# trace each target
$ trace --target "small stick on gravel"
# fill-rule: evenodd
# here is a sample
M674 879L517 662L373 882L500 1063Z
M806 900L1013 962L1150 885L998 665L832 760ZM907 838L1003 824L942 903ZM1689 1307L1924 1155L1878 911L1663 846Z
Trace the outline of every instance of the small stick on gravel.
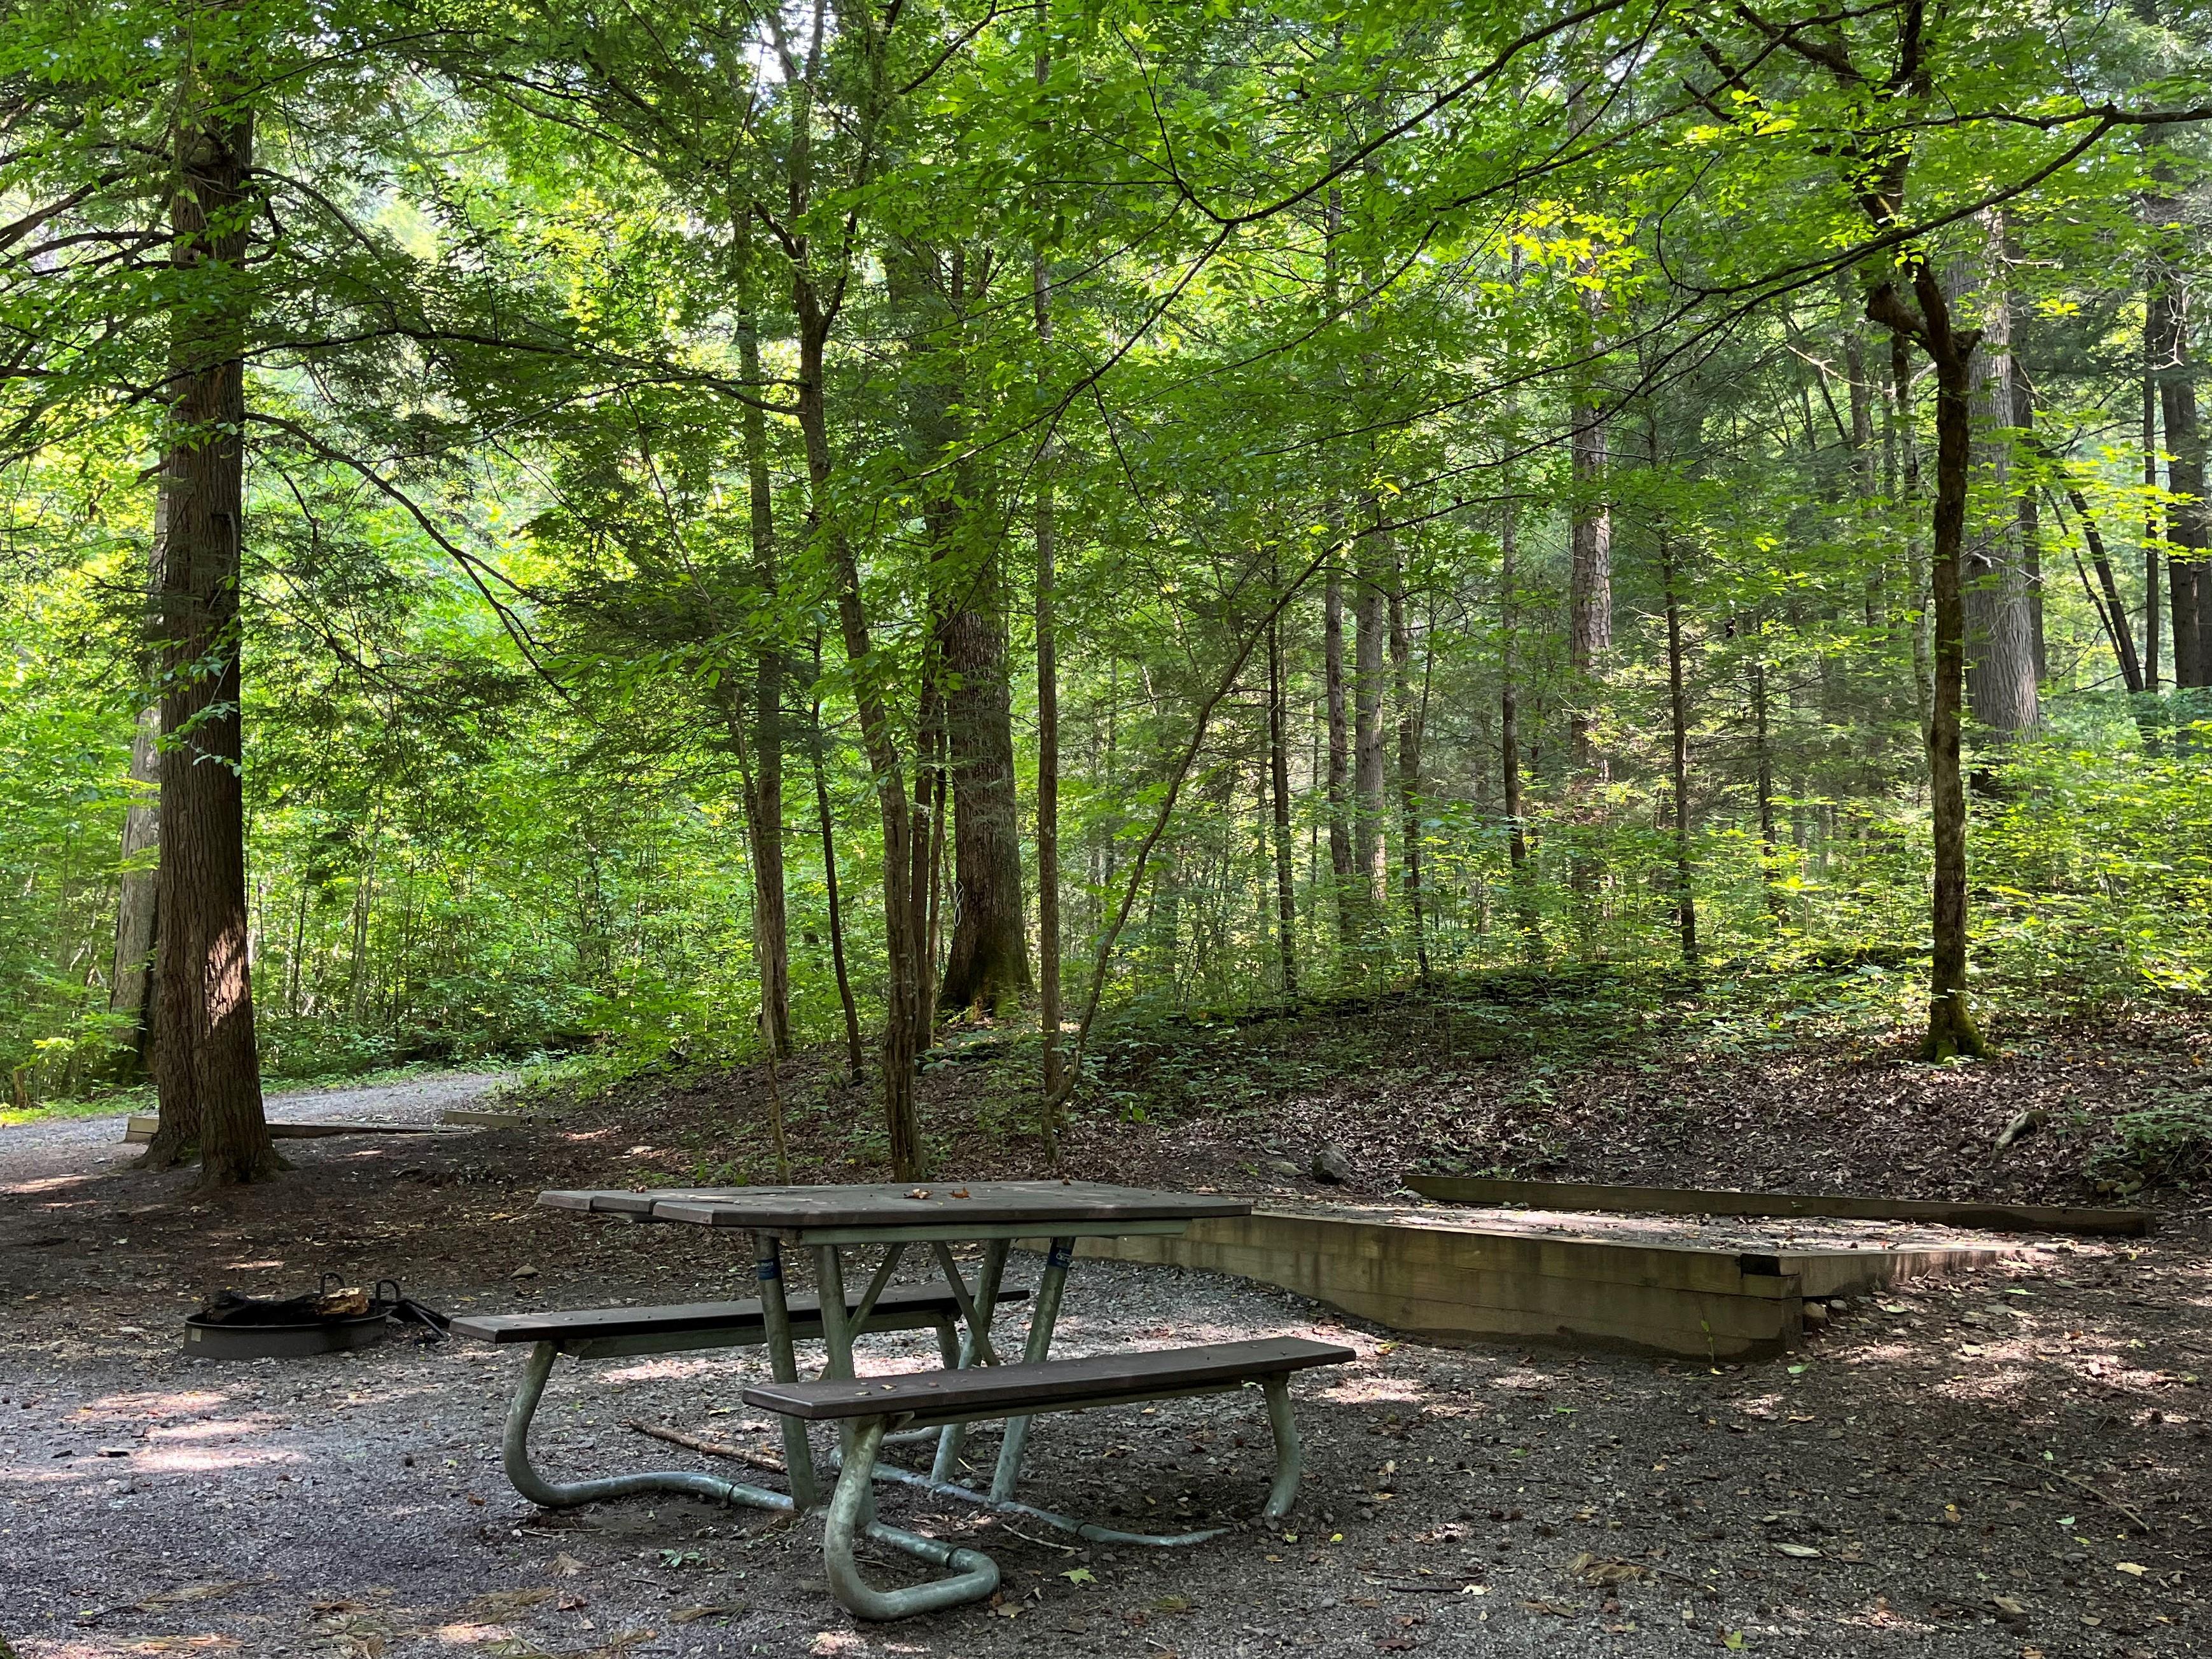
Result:
M623 1419L621 1425L648 1437L710 1455L730 1459L771 1472L782 1473L784 1465L780 1461L723 1441L687 1434L684 1431L631 1419Z
M2136 1511L2083 1479L2058 1469L2038 1469L2035 1465L2008 1458L2008 1462L2040 1474L2055 1474L2061 1479L2096 1498L2120 1513L2144 1534L2152 1534L2157 1529Z

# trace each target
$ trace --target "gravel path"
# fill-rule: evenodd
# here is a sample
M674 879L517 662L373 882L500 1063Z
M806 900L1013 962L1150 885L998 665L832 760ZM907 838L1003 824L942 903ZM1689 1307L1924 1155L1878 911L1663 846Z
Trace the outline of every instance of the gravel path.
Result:
M817 1526L658 1497L540 1515L505 1483L496 1447L518 1356L462 1342L242 1365L185 1358L177 1321L215 1286L289 1292L326 1269L403 1279L410 1292L456 1312L744 1295L744 1248L706 1229L639 1227L537 1207L543 1188L698 1182L760 1132L759 1121L708 1093L672 1091L644 1103L580 1103L557 1127L288 1143L284 1179L221 1194L131 1168L118 1140L48 1146L46 1178L0 1174L0 1636L24 1659L114 1659L165 1653L361 1659L699 1659L939 1655L945 1659L1250 1659L1281 1654L1725 1659L1734 1652L1857 1659L2177 1659L2204 1649L2212 1536L2212 1227L2178 1216L2149 1240L2047 1240L1992 1268L1858 1298L1790 1358L1744 1366L1492 1344L1451 1351L1417 1343L1248 1281L1086 1260L1071 1280L1056 1351L1068 1355L1290 1333L1344 1342L1359 1361L1297 1383L1310 1474L1291 1522L1175 1552L1097 1548L898 1491L881 1499L891 1520L988 1547L1006 1574L999 1600L880 1629L857 1626L828 1599ZM1220 1397L1041 1419L1031 1443L1031 1499L1147 1529L1249 1520L1264 1492L1267 1442L1256 1401ZM634 1418L772 1450L775 1437L738 1396L757 1353L664 1354L562 1369L538 1420L538 1454L556 1472L708 1463L625 1428ZM443 1079L314 1098L313 1115L450 1104L472 1080ZM930 1364L927 1337L872 1342L872 1367ZM987 1471L994 1437L979 1429L970 1462Z
M271 1121L380 1123L435 1123L441 1110L465 1106L480 1098L510 1075L501 1072L462 1072L428 1074L374 1085L302 1089L267 1095L264 1106ZM62 1175L88 1173L104 1165L125 1163L139 1155L140 1149L123 1141L127 1113L111 1115L60 1118L0 1127L0 1187Z

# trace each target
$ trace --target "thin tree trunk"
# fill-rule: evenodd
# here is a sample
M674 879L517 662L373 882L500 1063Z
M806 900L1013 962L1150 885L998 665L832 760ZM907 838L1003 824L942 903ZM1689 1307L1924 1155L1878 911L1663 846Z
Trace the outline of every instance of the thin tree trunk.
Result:
M2039 687L2049 681L2048 654L2045 632L2042 534L2039 495L2031 481L2019 487L2017 501L2018 530L2027 594L2027 623L2033 675ZM2010 423L2020 434L2022 443L2035 447L2033 391L2022 360L2024 320L2016 329L2009 368L2010 392Z
M134 736L129 768L134 792L122 831L120 854L125 869L118 884L116 928L109 1000L110 1014L129 1024L108 1069L117 1082L132 1081L148 1067L153 1028L154 953L158 927L159 786L161 713L158 705L141 713ZM158 525L153 550L153 569L159 571L162 537ZM151 867L132 867L144 865L150 854L156 861Z
M1340 966L1359 947L1364 916L1355 882L1350 829L1350 739L1344 652L1342 583L1333 562L1324 588L1323 622L1323 667L1327 714L1327 797L1329 850L1335 891Z
M1968 945L1966 812L1961 749L1966 647L1962 573L1974 416L1972 360L1980 340L1979 330L1954 328L1944 285L1923 259L1911 264L1915 306L1907 305L1893 283L1885 283L1869 295L1869 315L1917 342L1931 358L1936 374L1937 468L1932 519L1931 576L1935 612L1935 670L1929 750L1933 858L1929 1024L1921 1051L1929 1060L1983 1054L1985 1048L1966 991Z
M1905 556L1914 698L1919 728L1925 744L1930 731L1932 669L1928 634L1929 585L1923 544L1918 533L1916 507L1920 492L1919 453L1912 401L1911 361L1906 337L1893 332L1891 360L1892 416L1895 424L1899 455L1898 507L1906 523Z
M1662 528L1660 538L1660 568L1667 623L1670 721L1672 741L1671 761L1677 926L1684 966L1695 974L1699 963L1697 918L1692 877L1690 805L1688 793L1688 722L1681 614L1671 540Z
M1269 775L1272 793L1272 836L1276 893L1277 941L1282 995L1285 1003L1295 1004L1298 999L1296 939L1297 926L1286 734L1287 720L1286 692L1279 613L1269 620L1267 639Z
M834 818L827 781L821 732L821 705L818 695L811 702L809 731L809 744L825 879L833 970L840 999L848 1053L848 1078L856 1083L864 1073L864 1060L860 1028L848 966ZM816 663L816 681L820 679L818 643Z
M2212 653L2206 647L2203 564L2212 534L2208 532L2205 444L2197 414L2191 354L2191 324L2185 247L2179 227L2184 211L2172 188L2175 174L2164 128L2148 126L2142 134L2152 173L2163 187L2144 203L2155 231L2146 306L2147 368L2157 385L2167 459L2166 568L2173 684L2178 690L2212 685Z
M1779 855L1774 805L1771 724L1763 620L1753 618L1752 624L1754 644L1749 678L1753 720L1755 806L1760 841L1762 885L1768 911L1778 926L1786 921L1786 910L1779 882Z
M1382 708L1385 689L1386 614L1390 544L1379 525L1381 501L1371 496L1362 501L1361 514L1367 525L1358 540L1354 605L1356 635L1352 690L1354 793L1352 816L1353 879L1359 885L1362 903L1368 915L1380 916L1387 902L1385 765Z
M1540 922L1536 908L1523 806L1516 657L1516 508L1510 498L1504 506L1500 531L1500 749L1503 806L1507 819L1510 872L1523 952L1532 963L1541 962L1544 948Z
M1059 723L1055 599L1056 512L1052 447L1048 439L1039 456L1034 528L1036 566L1035 626L1038 736L1036 836L1037 854L1040 1026L1042 1041L1040 1133L1046 1157L1054 1168L1059 1167L1059 1106L1061 1091L1061 943L1059 837ZM1045 261L1039 252L1032 261L1032 292L1041 385L1045 381L1052 336L1050 288ZM1041 48L1036 56L1036 75L1041 88L1049 77L1049 54ZM1046 22L1046 0L1039 0L1040 25Z
M239 615L243 523L244 301L238 290L250 221L251 116L206 106L210 88L187 86L173 135L179 179L171 198L172 256L185 297L174 313L171 346L172 428L159 486L168 498L155 629L163 663L158 1044L155 1067L161 1121L146 1161L155 1167L175 1164L196 1141L204 1184L224 1185L264 1180L282 1168L265 1126L254 1030L247 940Z
M1419 976L1425 981L1431 973L1425 926L1420 826L1422 720L1411 677L1412 638L1406 611L1403 561L1393 558L1389 598L1389 621L1394 695L1396 704L1396 729L1402 876L1413 931L1416 964Z
M763 1039L774 1056L788 1055L793 1048L790 1014L787 890L783 841L784 809L782 712L783 655L779 640L772 630L757 653L755 678L754 763L745 805L753 855L755 947L760 981ZM764 413L749 404L743 414L752 556L764 607L775 606L779 575ZM763 385L755 317L749 305L739 314L738 328L741 375L750 388Z
M1949 284L1954 305L1979 313L1984 349L1973 354L1967 366L1974 432L1969 477L1983 489L1980 503L1969 500L1972 520L1964 550L1961 583L1966 620L1966 697L1973 718L1992 743L2002 746L2034 730L2039 714L2026 568L2019 541L2019 525L2007 430L2013 424L2009 298L1997 273L2002 232L1992 215L1984 217L1984 251L1979 258L1961 256L1954 261Z
M2146 307L2145 365L2141 395L2142 470L2145 502L2142 536L2145 610L2143 646L2145 690L2155 694L2160 688L2161 586L2158 509L2154 495L2158 482L2157 389L2151 368L2154 315Z

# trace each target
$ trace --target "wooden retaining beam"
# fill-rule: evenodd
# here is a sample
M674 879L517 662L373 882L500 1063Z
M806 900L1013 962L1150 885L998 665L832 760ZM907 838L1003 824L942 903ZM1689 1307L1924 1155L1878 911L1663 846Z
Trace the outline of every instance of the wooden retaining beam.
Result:
M439 1126L366 1123L331 1123L328 1124L273 1122L267 1126L271 1139L315 1139L351 1135L438 1133ZM131 1144L150 1144L158 1127L158 1115L131 1115L127 1118L125 1140Z
M1904 1246L1753 1251L1635 1237L1560 1237L1513 1224L1513 1218L1465 1218L1432 1211L1334 1206L1326 1212L1270 1206L1246 1217L1197 1220L1182 1236L1081 1239L1079 1255L1231 1273L1285 1288L1424 1340L1448 1344L1495 1340L1565 1342L1715 1360L1765 1357L1794 1346L1802 1333L1804 1301L1869 1291L1908 1278L1978 1266L2014 1252L2014 1245L1912 1242Z
M1521 1205L1546 1211L1707 1216L1802 1218L1911 1221L1997 1231L2045 1231L2140 1237L2149 1231L2149 1215L2136 1209L2054 1206L1972 1201L1882 1199L1876 1197L1653 1188L1416 1175L1406 1178L1409 1189L1441 1202L1484 1206Z

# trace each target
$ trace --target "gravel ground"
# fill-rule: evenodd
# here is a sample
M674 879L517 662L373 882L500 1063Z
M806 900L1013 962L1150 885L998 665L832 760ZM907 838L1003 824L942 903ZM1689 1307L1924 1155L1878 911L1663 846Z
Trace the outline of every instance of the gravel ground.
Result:
M268 1095L264 1106L271 1121L379 1123L437 1123L440 1111L470 1105L507 1079L508 1073L465 1072L430 1074L381 1085L298 1090ZM0 1185L17 1184L52 1175L74 1175L106 1167L126 1168L143 1150L123 1141L127 1115L58 1118L0 1128Z
M1305 1493L1285 1528L1242 1530L1189 1551L1073 1548L1053 1534L887 1491L887 1516L988 1547L1007 1574L1000 1600L883 1628L856 1626L825 1595L815 1524L658 1498L545 1516L514 1498L496 1466L498 1425L518 1357L458 1344L233 1365L182 1358L176 1321L212 1285L293 1289L331 1264L361 1279L397 1273L417 1295L449 1308L585 1305L735 1292L747 1263L733 1240L534 1210L538 1188L688 1176L653 1149L682 1127L665 1101L579 1114L555 1133L501 1131L404 1143L294 1142L284 1181L216 1200L106 1158L31 1170L0 1132L0 1294L9 1310L0 1389L0 1629L25 1659L198 1651L412 1659L416 1656L936 1654L985 1659L1397 1652L1683 1655L1723 1651L2128 1659L2200 1651L2212 1491L2206 1486L2212 1234L2185 1215L2149 1241L2050 1241L1996 1269L1862 1300L1791 1359L1741 1367L1518 1347L1433 1349L1245 1281L1085 1261L1071 1279L1059 1353L1296 1332L1347 1343L1359 1362L1296 1385L1310 1455ZM1027 1497L1050 1506L1174 1527L1255 1515L1268 1465L1257 1400L1219 1398L1043 1419L1033 1436ZM562 1374L540 1420L542 1462L556 1471L717 1465L622 1427L631 1418L768 1448L775 1439L736 1397L757 1357L721 1353L616 1361ZM928 1337L876 1339L875 1364L932 1363Z

